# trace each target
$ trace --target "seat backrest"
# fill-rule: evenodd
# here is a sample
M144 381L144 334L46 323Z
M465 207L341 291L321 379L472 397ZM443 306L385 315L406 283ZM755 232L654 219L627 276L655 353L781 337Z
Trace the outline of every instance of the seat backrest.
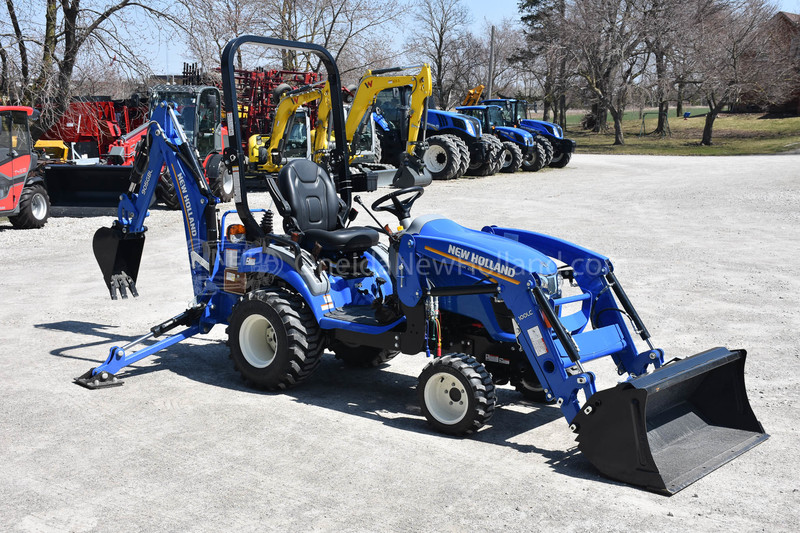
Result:
M294 220L299 230L318 229L330 231L337 229L339 222L338 216L340 205L333 181L325 170L314 162L304 159L296 159L285 165L279 173L277 181L278 188L282 196L288 203L291 210L289 214Z

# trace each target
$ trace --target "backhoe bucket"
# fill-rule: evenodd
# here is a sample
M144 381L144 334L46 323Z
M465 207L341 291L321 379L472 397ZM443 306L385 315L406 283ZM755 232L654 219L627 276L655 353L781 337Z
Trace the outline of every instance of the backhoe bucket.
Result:
M127 289L134 297L138 295L135 284L137 279L145 238L144 233L126 234L116 228L102 227L96 231L93 240L93 251L104 278L112 299L117 299L118 294L123 298L127 298Z
M747 398L744 383L745 351L714 348L663 367L651 373L594 394L573 421L577 428L579 449L599 471L608 477L668 495L675 493L768 438L753 412Z

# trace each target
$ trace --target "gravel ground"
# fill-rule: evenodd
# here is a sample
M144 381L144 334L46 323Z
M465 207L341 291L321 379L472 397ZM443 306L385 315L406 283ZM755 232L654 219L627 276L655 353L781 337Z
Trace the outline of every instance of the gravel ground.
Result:
M192 296L179 213L156 209L151 215L136 299L111 302L91 253L92 234L111 217L52 218L43 230L19 231L0 220L0 293L5 308L0 319L0 481L0 530L7 531L574 531L795 531L800 517L798 422L800 251L800 155L712 158L578 155L566 169L433 183L415 206L414 214L438 212L474 228L491 223L533 229L572 240L609 256L656 342L671 356L692 354L715 345L748 349L746 378L751 404L771 439L669 498L603 479L581 455L557 408L526 403L510 388L499 389L499 407L489 426L469 439L446 438L428 430L416 401L416 377L426 362L424 355L400 356L379 370L350 370L328 355L310 381L286 394L265 394L246 388L228 360L223 326L129 367L124 387L92 392L71 384L71 380L104 360L111 344L122 344L183 309ZM598 368L600 388L614 385L613 376ZM251 207L267 206L266 194L252 196Z

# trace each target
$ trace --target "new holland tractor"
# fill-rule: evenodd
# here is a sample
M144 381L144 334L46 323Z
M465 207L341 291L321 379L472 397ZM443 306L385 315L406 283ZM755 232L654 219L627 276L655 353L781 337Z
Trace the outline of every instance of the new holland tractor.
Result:
M576 147L576 141L564 137L562 128L556 124L540 120L529 119L527 102L523 100L511 99L487 99L480 103L487 105L499 105L505 108L511 117L511 124L538 136L545 151L545 160L544 165L556 168L563 168L569 163ZM534 160L529 165L532 171L538 166Z
M502 144L502 149L500 157L501 164L500 171L506 173L513 173L522 168L523 163L544 157L541 146L535 142L535 136L526 131L512 126L509 120L505 117L503 107L491 105L458 106L457 112L480 119L483 131L493 134Z
M194 291L193 305L129 344L111 347L107 360L74 380L88 389L119 385L123 367L218 325L226 325L232 361L247 383L264 390L284 390L310 378L326 350L364 364L380 364L401 353L421 359L417 392L423 415L434 429L454 436L475 432L491 419L497 404L496 386L511 382L531 397L560 409L584 456L609 477L670 495L768 438L749 406L743 381L744 349L713 348L683 359L669 359L653 342L620 283L610 258L575 244L529 230L492 226L475 230L436 214L412 215L413 205L425 190L418 186L393 191L372 203L372 210L394 214L402 229L350 225L355 216L345 146L333 146L331 160L338 168L334 181L325 169L308 159L289 162L269 184L282 224L277 229L263 210L250 208L242 170L246 164L237 115L229 115L231 136L226 156L235 177L236 210L221 213L171 108L162 104L153 116L147 146L140 149L131 182L140 182L139 194L131 192L120 201L118 218L111 227L99 228L93 240L95 255L111 295L138 292L136 281L145 240L147 208L162 164L166 163L183 203L184 225ZM318 55L334 88L341 82L331 53L318 45L245 35L227 43L221 59L226 108L237 109L234 66L238 49L245 44L309 52ZM612 365L623 381L601 390L589 363ZM332 91L332 128L339 139L346 135L341 93ZM153 338L161 339L136 351L135 347Z

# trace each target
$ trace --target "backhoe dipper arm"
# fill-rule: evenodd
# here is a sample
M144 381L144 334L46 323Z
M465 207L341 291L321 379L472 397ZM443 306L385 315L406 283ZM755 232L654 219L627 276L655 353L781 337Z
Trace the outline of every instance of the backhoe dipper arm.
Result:
M332 55L324 47L314 44L296 42L260 36L246 35L230 40L222 51L221 62L222 79L225 107L228 111L227 116L230 148L226 150L226 159L232 171L234 180L234 197L238 214L245 227L247 240L253 242L262 240L265 236L252 214L248 205L246 185L242 169L247 168L247 162L241 137L240 121L235 79L236 54L243 44L264 45L279 49L315 53L326 67L330 87L341 87L341 81L338 68ZM333 173L337 178L337 189L349 212L351 205L352 186L349 173L347 149L344 143L338 143L331 155L331 165L335 168ZM332 103L331 107L334 129L338 133L337 138L345 138L344 117L341 91L330 91Z
M165 167L174 183L181 205L195 296L207 291L206 282L212 275L211 269L216 251L215 243L218 239L215 209L216 199L210 191L193 149L184 134L172 109L162 102L153 112L147 135L138 148L131 176L131 191L120 198L117 219L110 228L101 228L94 234L93 247L95 255L113 299L119 294L125 299L128 288L135 297L138 293L135 286L147 228L144 223L161 171ZM139 194L132 192L140 182Z
M412 67L401 67L369 71L362 77L347 119L347 135L348 143L352 141L359 126L372 107L378 94L382 91L395 87L412 86L411 100L410 104L411 112L409 119L406 151L409 155L413 155L420 132L420 125L426 114L424 110L425 100L432 95L432 77L430 68L428 64L423 64L417 74L411 75L383 76L378 74L401 71Z

